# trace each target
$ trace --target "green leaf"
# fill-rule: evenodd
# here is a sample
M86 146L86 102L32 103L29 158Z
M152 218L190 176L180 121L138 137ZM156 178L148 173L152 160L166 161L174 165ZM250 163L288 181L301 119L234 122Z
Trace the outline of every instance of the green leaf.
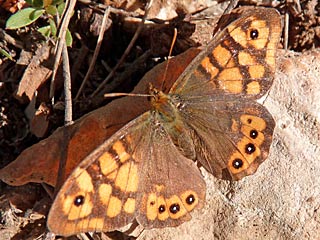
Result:
M63 2L60 4L59 4L57 8L58 8L59 17L60 16L61 16L63 12L65 7L65 3Z
M36 21L45 11L46 10L35 8L30 7L21 10L16 13L9 18L6 23L6 29L16 29L27 26L28 25Z
M52 5L57 5L61 4L64 0L53 0L52 3Z
M70 47L72 46L73 39L71 34L69 30L70 29L67 29L65 39L66 41L66 45Z
M57 28L55 22L51 19L49 19L50 29L51 27L51 32L53 36L56 36L57 32Z
M44 36L46 37L50 37L51 33L51 28L49 24L48 26L46 26L42 27L37 30L39 32Z
M32 0L33 2L32 6L34 7L43 8L44 4L43 0Z
M58 12L57 8L55 6L51 5L50 5L45 8L45 9L47 13L53 16L55 16Z
M0 49L0 54L4 55L6 57L12 61L13 61L13 59L11 55L5 50L1 48Z

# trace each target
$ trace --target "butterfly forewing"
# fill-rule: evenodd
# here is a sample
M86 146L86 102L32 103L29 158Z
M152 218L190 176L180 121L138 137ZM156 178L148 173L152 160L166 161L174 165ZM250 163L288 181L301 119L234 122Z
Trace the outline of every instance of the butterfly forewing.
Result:
M138 160L133 157L133 146L129 145L134 140L137 146L143 139L142 133L148 128L148 113L146 113L124 127L110 138L84 159L68 178L56 197L48 217L48 228L53 232L59 235L68 236L81 232L96 231L104 231L113 230L124 226L133 221L136 208L136 202L138 195L139 174L138 169L140 165Z
M224 99L238 97L252 99L256 99L265 94L272 84L273 77L275 70L275 55L280 36L281 24L279 14L275 9L254 9L246 12L244 16L236 20L226 28L219 33L209 44L192 62L175 83L170 92L185 95L194 96L215 95L215 99Z
M157 119L147 112L124 127L86 158L74 171L61 189L53 205L48 218L48 228L57 234L67 236L86 231L110 231L124 226L130 223L135 219L143 226L147 228L155 227L176 226L191 218L189 212L202 206L205 196L205 184L197 167L193 162L182 155L176 148L171 139L160 123L156 124ZM192 180L184 184L180 179L185 179L192 176Z

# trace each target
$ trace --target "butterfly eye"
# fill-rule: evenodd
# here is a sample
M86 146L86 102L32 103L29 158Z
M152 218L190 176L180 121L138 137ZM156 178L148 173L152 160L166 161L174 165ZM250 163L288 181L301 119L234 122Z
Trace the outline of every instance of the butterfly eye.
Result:
M253 40L257 39L259 36L259 31L257 29L254 29L250 30L250 38Z
M164 205L160 205L158 209L159 213L162 213L166 211L164 210L166 210Z
M175 214L180 211L180 208L179 204L175 204L177 203L173 204L172 204L169 209L170 209L170 212L174 214Z
M83 205L84 203L84 199L85 201L84 196L80 195L76 197L74 201L74 205L78 207L79 206Z
M233 160L232 165L235 169L240 169L243 165L243 161L241 159L237 158L238 159Z
M256 139L258 136L258 132L255 130L251 130L250 132L250 136L252 139Z
M245 146L245 152L248 154L253 154L251 153L255 152L256 149L254 145L255 144L249 143Z
M189 205L191 205L195 202L195 198L193 194L190 194L186 199L186 203Z

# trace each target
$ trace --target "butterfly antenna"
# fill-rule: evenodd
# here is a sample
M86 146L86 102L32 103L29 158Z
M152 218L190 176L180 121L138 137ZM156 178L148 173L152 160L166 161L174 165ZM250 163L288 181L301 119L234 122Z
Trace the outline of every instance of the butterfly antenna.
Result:
M104 94L105 99L106 98L111 97L120 97L125 96L140 97L150 97L153 95L147 94L131 93L108 93Z
M163 90L165 80L167 75L169 63L170 61L170 57L172 53L174 45L176 41L177 37L177 30L178 29L174 28L174 35L172 40L170 49L168 57L168 59L165 70L161 85L161 88L159 89Z

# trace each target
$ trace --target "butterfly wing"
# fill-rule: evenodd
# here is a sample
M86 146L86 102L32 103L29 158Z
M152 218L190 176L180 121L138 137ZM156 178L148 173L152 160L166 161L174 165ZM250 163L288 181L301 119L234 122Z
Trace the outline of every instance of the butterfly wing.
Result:
M173 142L171 138L163 125L155 122L149 126L151 127L145 142L140 149L136 149L136 154L139 159L148 159L141 170L143 174L143 184L141 187L142 199L137 219L140 224L147 228L159 227L176 226L191 218L189 212L196 208L202 207L205 196L205 183L197 167L194 162L182 155Z
M239 97L249 99L256 99L265 94L272 84L275 68L275 57L281 31L281 23L279 13L274 9L260 8L247 11L244 16L236 20L220 32L196 58L192 62L179 78L171 89L170 93L192 96L214 95L218 98Z
M48 228L53 232L59 235L68 236L81 232L96 231L110 231L127 225L135 219L145 227L156 227L175 226L190 218L189 212L196 207L200 207L205 197L205 184L198 169L193 162L181 155L170 140L169 136L162 128L161 124L155 124L152 116L148 112L129 123L115 134L92 153L74 170L60 190L53 204L48 217ZM190 177L190 173L194 181L183 182L182 179Z
M233 180L238 180L243 177L254 173L258 167L267 157L272 139L273 130L275 125L274 121L270 113L262 106L255 102L244 101L240 104L236 101L219 101L208 97L198 101L188 99L180 113L194 142L196 156L195 159L199 161L210 173L219 178Z
M205 50L198 55L179 78L170 91L170 94L179 96L180 114L194 142L196 157L193 158L197 160L209 171L218 178L238 180L247 175L254 173L261 162L265 160L268 154L275 124L273 118L267 110L253 100L265 94L272 84L275 68L275 58L277 46L280 36L281 24L279 14L275 9L256 9L248 12L242 17L232 23L215 37Z

